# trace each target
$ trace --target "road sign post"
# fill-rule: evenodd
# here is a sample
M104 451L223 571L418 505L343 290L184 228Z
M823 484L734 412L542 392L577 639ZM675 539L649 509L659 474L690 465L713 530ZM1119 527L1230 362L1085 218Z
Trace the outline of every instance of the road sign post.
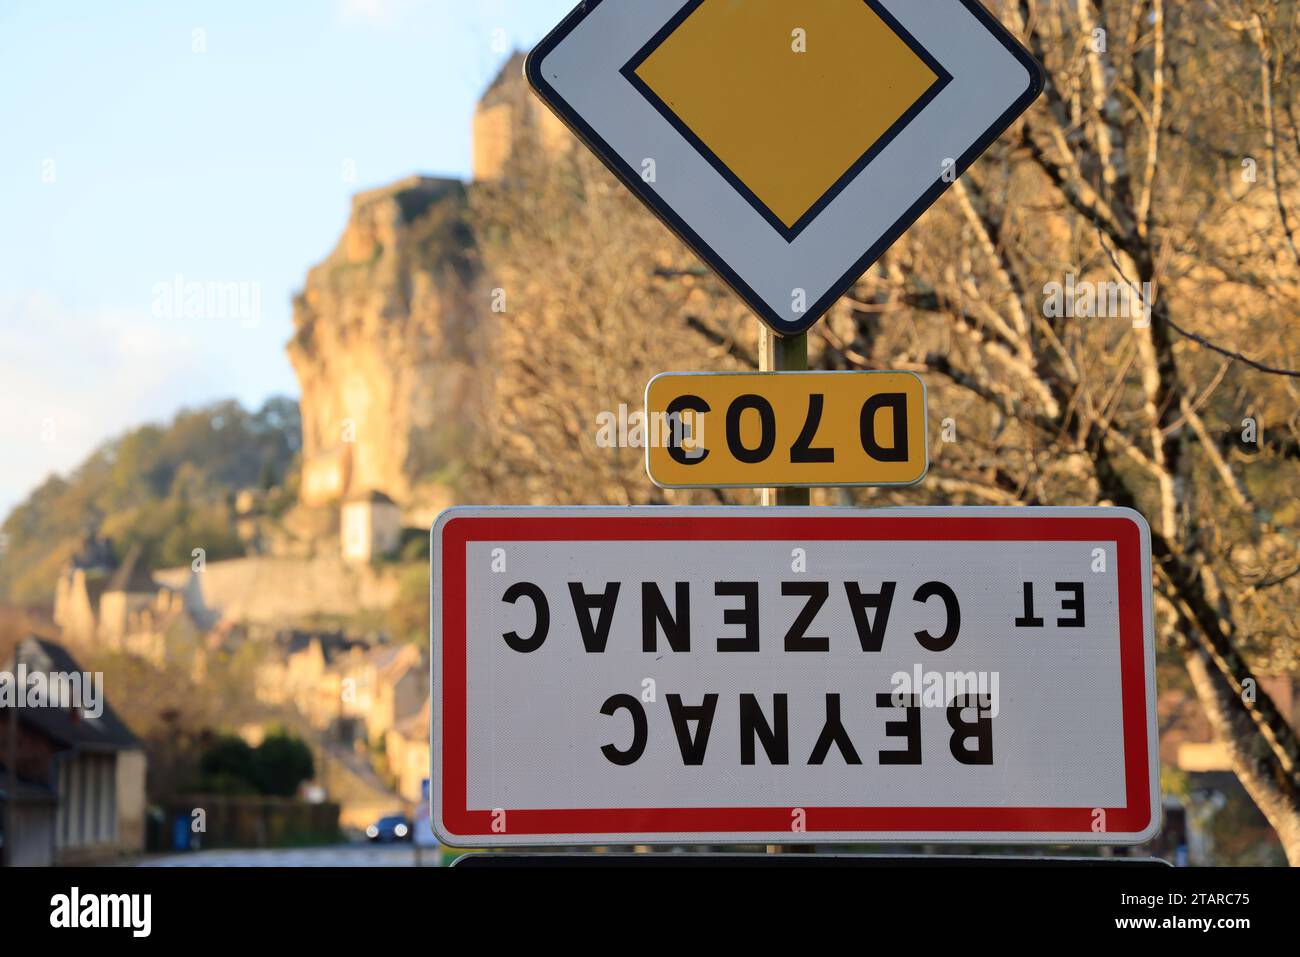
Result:
M760 370L772 372L803 371L808 368L808 337L806 332L788 337L779 336L763 325L760 329ZM761 489L760 502L763 506L811 506L811 488L780 487ZM797 846L786 847L779 844L770 844L765 848L769 854L793 853L798 850Z
M805 371L808 367L808 337L806 332L787 337L780 336L764 325L760 330L760 370L772 372L793 371ZM805 506L811 504L811 488L782 488L763 488L760 493L760 503L765 506Z

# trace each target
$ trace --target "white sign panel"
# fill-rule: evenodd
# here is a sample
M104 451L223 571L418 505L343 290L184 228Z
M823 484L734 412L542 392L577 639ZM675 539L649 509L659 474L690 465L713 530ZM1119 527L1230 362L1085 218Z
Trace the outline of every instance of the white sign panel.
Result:
M1105 508L851 510L847 509L468 508L445 511L433 529L433 825L443 842L456 845L919 841L1124 843L1146 841L1159 826L1149 528L1135 511Z
M975 0L602 0L582 3L530 54L525 71L535 91L568 126L778 334L796 334L810 327L1037 97L1044 82L1034 58Z

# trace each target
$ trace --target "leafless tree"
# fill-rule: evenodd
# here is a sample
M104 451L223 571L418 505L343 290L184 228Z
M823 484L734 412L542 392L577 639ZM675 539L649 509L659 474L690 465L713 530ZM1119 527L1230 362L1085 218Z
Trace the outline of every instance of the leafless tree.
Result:
M859 285L851 302L821 329L827 366L913 367L942 382L931 405L956 424L960 441L940 444L933 485L957 499L991 503L1109 503L1137 508L1151 520L1162 642L1179 656L1239 779L1275 828L1292 864L1300 864L1300 743L1294 729L1254 678L1257 670L1293 674L1297 665L1297 453L1300 275L1292 203L1300 190L1294 78L1298 36L1295 3L1023 0L999 10L1048 70L1045 97ZM1069 277L1087 292L1111 289L1069 317L1051 303Z
M1299 236L1300 107L1295 96L1299 33L1295 0L1008 0L991 6L1043 62L1049 81L1044 95L812 332L813 364L823 368L911 368L924 373L930 386L933 471L916 489L864 491L861 503L1112 504L1134 507L1150 518L1162 655L1182 664L1240 780L1277 832L1292 864L1300 865L1300 741L1254 675L1296 673L1300 654L1295 611L1300 595L1295 496L1300 448ZM502 501L610 503L755 500L750 492L664 494L645 480L639 451L598 448L594 415L626 402L635 411L647 379L658 371L754 367L756 324L685 250L588 157L578 155L479 192L476 202L487 230L486 272L508 295L508 312L493 318L495 385L479 417L485 431L475 471L481 497ZM1056 286L1104 290L1088 310L1061 310Z

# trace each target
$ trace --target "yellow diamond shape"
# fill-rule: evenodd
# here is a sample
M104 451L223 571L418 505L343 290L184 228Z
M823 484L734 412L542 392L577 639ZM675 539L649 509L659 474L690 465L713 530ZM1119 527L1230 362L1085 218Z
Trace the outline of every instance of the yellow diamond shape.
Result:
M631 70L633 74L710 157L791 232L850 178L925 95L933 96L948 78L937 64L932 69L869 0L695 0L684 9L685 18Z

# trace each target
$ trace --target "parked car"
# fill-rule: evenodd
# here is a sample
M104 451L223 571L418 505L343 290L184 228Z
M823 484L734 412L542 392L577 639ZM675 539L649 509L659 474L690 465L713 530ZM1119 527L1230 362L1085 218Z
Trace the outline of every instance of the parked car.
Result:
M368 826L365 832L368 839L373 842L385 843L411 840L411 825L409 819L401 815L389 815L381 818L374 824Z

